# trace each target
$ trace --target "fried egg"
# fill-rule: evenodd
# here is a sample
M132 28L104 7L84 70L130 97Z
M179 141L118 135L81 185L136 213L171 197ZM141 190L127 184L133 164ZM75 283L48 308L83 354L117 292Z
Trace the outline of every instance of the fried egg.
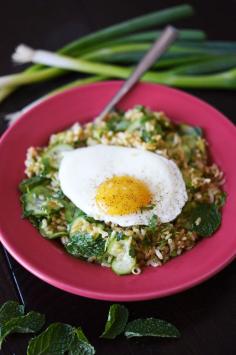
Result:
M79 208L89 216L101 221L114 223L124 227L138 225L148 225L152 216L156 215L161 223L165 223L174 220L180 213L187 199L187 194L185 184L181 172L174 162L158 154L140 149L115 146L101 145L89 146L91 147L80 148L67 152L65 152L59 168L59 179L61 188L64 194Z

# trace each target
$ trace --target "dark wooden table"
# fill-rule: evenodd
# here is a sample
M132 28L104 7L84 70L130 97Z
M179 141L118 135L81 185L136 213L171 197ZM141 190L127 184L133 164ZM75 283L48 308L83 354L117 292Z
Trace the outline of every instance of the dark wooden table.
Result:
M97 354L114 354L125 355L132 354L149 355L154 354L165 355L236 355L236 284L235 280L236 266L235 262L230 265L210 280L190 290L167 298L127 304L132 317L156 316L173 322L181 330L182 336L179 340L164 340L152 339L126 341L123 337L113 341L100 340L98 336L102 329L106 318L109 302L95 301L72 295L57 289L41 281L32 275L12 260L13 266L23 294L27 309L33 309L46 314L47 322L60 321L82 326L91 341L97 349ZM18 70L10 62L10 55L16 45L22 42L38 47L54 50L69 41L91 31L140 14L179 3L178 1L136 0L137 1L79 0L30 0L12 1L2 1L0 16L0 75ZM201 28L207 31L210 39L222 39L235 40L236 6L236 0L217 1L213 0L188 1L196 7L196 14L194 18L182 21L181 26ZM23 89L16 93L0 107L0 113L15 111L65 80L59 79L52 83L37 85ZM236 122L236 116L235 92L215 91L196 91L192 92L215 106ZM17 297L2 251L0 249L0 303ZM0 354L7 355L24 355L28 338L21 335L10 336ZM1 121L1 131L7 126ZM232 225L232 234L236 230Z

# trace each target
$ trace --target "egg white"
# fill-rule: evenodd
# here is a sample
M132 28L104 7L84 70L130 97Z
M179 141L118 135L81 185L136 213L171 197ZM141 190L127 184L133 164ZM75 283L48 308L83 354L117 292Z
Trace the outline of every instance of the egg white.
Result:
M69 152L65 152L59 168L59 179L61 188L63 192L74 204L88 215L98 220L115 223L121 226L148 225L151 217L155 214L162 223L171 221L179 215L187 199L187 194L185 184L181 172L174 162L158 154L140 149L116 146L100 145L90 146L92 147L79 148ZM96 203L96 191L99 185L107 179L116 176L123 176L126 175L134 177L144 182L148 187L153 197L152 204L154 204L154 209L139 211L136 213L125 215L111 216L100 210Z

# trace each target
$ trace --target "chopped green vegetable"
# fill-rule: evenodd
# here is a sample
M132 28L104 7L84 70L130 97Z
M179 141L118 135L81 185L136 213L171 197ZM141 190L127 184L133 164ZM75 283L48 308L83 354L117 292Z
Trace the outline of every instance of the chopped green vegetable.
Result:
M81 217L82 217L87 221L91 223L100 223L98 222L93 218L89 216L84 212L81 209L77 208L76 207L74 214L74 219L75 219L74 221L76 222L76 218Z
M66 250L71 254L77 257L84 258L86 259L91 257L102 258L104 254L105 250L105 240L100 235L96 238L92 237L90 234L86 233L78 233L71 236L69 241L66 245Z
M118 275L139 274L145 265L156 266L160 265L159 258L163 264L176 255L192 248L200 240L201 230L198 234L192 231L200 226L201 218L191 221L191 213L195 210L196 204L203 203L213 198L217 207L221 205L221 196L223 192L220 181L224 173L208 159L208 151L204 148L207 144L206 140L198 135L202 134L198 128L172 122L164 112L154 112L147 108L138 106L126 112L115 112L108 116L107 119L114 117L134 123L135 131L124 134L117 134L106 129L106 121L86 124L82 126L77 125L57 133L49 138L50 145L30 151L34 152L34 159L26 162L26 173L31 176L32 172L41 174L41 169L36 162L41 160L42 152L47 152L52 146L57 147L69 142L72 146L76 139L75 134L78 128L79 134L83 137L85 146L90 146L97 139L96 143L101 144L105 143L140 148L148 149L175 162L183 175L188 195L188 200L181 212L172 223L161 223L155 214L151 200L140 211L149 210L144 213L149 216L150 224L140 221L136 227L126 222L126 226L122 226L105 221L97 221L75 206L63 193L60 189L57 177L57 170L53 170L47 176L50 182L46 186L43 184L35 186L28 191L22 194L25 209L30 221L34 224L43 236L50 239L61 237L61 242L68 252L77 257L109 267ZM149 147L140 143L140 136L144 128L149 132L154 132L153 145ZM155 137L156 123L160 126L163 133L162 137ZM180 251L178 251L179 237L182 241Z
M94 348L89 342L87 338L83 332L82 328L78 327L80 328L75 329L74 336L74 337L71 344L70 345L68 355L93 355L95 354L95 350Z
M42 158L42 162L43 162L47 169L45 170L48 170L48 168L58 169L60 162L61 161L63 157L63 153L66 152L73 150L73 148L71 145L65 144L57 144L57 145L50 147L44 154Z
M207 204L201 203L191 210L190 219L191 225L190 229L194 231L200 235L200 236L205 237L212 235L218 228L220 226L221 220L221 215L216 205L214 204Z
M26 193L28 192L35 187L39 185L45 185L50 182L50 181L51 180L46 177L42 176L34 176L34 177L26 179L25 179L20 183L19 188L22 193Z
M127 130L130 125L130 121L121 116L116 116L111 118L107 121L106 122L106 126L108 129L109 130L115 132L123 132Z
M127 338L136 337L148 336L157 337L171 337L173 338L180 337L180 333L177 328L173 325L163 320L161 320L154 318L148 318L146 319L139 319L132 321L128 323L125 329L125 335Z
M81 224L83 221L83 219L85 216L84 212L79 209L76 209L73 220L72 221L69 227L69 232L70 236L72 236L81 232Z
M93 218L86 215L83 211L78 208L76 208L74 214L73 219L69 227L70 234L71 236L77 233L80 233L81 229L81 223L83 223L85 221L94 225L97 226L102 224L101 222L97 221Z
M153 139L153 132L150 132L144 129L143 131L142 129L141 138L142 140L147 143L151 143Z
M2 306L0 310L0 349L2 344L2 343L7 336L12 333L32 333L36 332L41 329L45 321L45 317L42 314L32 311L25 315L24 314L24 306L20 305L16 302L12 301L8 301Z
M63 204L51 190L44 186L39 185L33 188L27 193L23 194L21 198L24 210L24 216L31 216L29 215L38 216L49 216L50 214L58 211L64 207Z
M192 136L201 137L202 137L202 129L199 127L190 126L185 124L180 124L179 127L180 133Z
M108 317L105 327L105 329L101 336L102 338L113 339L115 338L124 331L126 325L128 320L128 310L125 306L117 304L112 304L114 305L111 305L109 310Z
M150 220L149 223L149 231L153 233L154 235L157 231L158 227L158 217L155 215L153 215Z
M61 323L53 323L44 331L39 335L30 341L27 350L27 355L64 355L70 348L70 346L74 338L74 328L69 325Z
M67 223L71 223L73 221L76 211L76 207L71 201L64 198L62 202L64 206L65 220L66 218Z
M125 234L122 232L116 232L115 235L116 240L119 241L126 238Z
M58 229L52 225L51 224L49 220L43 219L43 220L39 222L39 228L40 234L46 238L51 239L53 239L64 236L67 236L68 233L66 229L64 230L58 231Z
M134 268L135 268L136 264L136 262L135 253L131 253L131 248L133 252L132 243L132 237L126 237L126 236L121 239L117 240L116 237L112 237L108 243L107 252L109 255L113 256L112 264L111 265L112 269L116 274L121 275L125 275L131 273Z

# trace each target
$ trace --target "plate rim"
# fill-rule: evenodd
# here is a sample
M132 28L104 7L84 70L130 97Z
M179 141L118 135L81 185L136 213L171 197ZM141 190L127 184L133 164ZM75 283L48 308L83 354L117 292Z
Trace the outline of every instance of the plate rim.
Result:
M218 263L215 267L195 278L172 288L169 287L168 290L145 292L145 294L139 294L130 296L129 294L117 295L117 296L112 293L107 292L106 294L89 290L81 289L64 283L60 280L55 280L55 276L51 276L45 271L41 271L34 267L32 263L21 258L21 256L17 254L17 250L10 246L5 239L0 224L0 240L4 246L13 257L20 264L30 272L42 280L58 288L71 293L82 296L101 300L120 301L137 301L163 297L178 293L195 286L205 281L220 271L236 258L236 251L232 250L232 253L220 263ZM56 97L67 95L74 91L78 92L85 87L97 87L115 85L120 85L125 81L119 80L114 80L108 81L90 84L86 84L80 87L72 88L66 90L53 96L46 98L22 114L19 119L10 126L3 134L0 138L0 150L1 152L1 147L4 143L6 138L11 134L12 130L15 130L20 122L30 116L33 111L46 104ZM139 83L138 85L146 86L149 90L151 86L156 89L159 87L169 90L176 95L184 96L187 99L193 101L198 105L200 105L218 115L227 127L232 131L236 138L236 126L223 114L218 110L203 100L200 99L193 95L181 90L158 84L148 83Z

